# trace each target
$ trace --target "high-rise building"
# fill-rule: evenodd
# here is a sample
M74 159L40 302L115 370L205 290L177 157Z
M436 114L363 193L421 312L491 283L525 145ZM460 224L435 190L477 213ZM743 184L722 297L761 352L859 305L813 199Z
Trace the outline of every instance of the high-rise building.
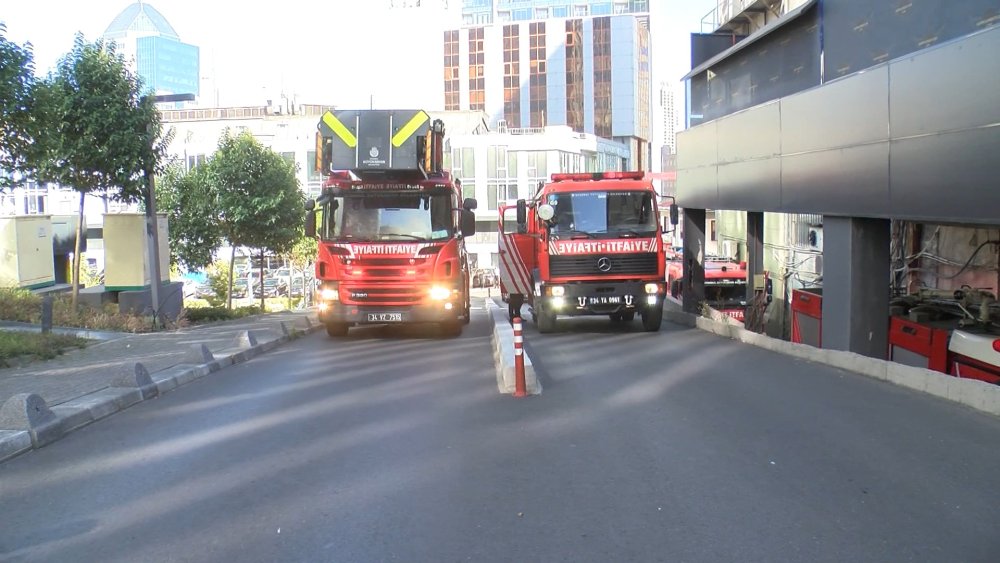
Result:
M199 47L181 42L177 33L162 14L151 5L140 1L130 5L117 15L101 37L117 44L127 60L135 60L136 71L149 91L156 94L199 94Z
M535 0L464 0L462 4L462 27L444 32L444 109L485 111L497 129L531 129L549 126L568 126L578 133L587 133L619 143L628 150L630 169L650 169L652 96L648 0L583 1Z
M675 93L669 84L661 81L659 95L659 108L662 118L661 129L659 138L663 147L671 154L676 154L676 135L678 124L678 115L675 100Z

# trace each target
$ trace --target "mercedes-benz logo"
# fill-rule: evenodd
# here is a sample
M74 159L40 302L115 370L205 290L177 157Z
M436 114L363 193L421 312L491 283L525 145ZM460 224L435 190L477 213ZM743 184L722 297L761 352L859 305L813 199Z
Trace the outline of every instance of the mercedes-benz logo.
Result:
M612 266L610 258L606 257L602 257L597 260L597 267L599 271L604 272L608 272L611 270Z

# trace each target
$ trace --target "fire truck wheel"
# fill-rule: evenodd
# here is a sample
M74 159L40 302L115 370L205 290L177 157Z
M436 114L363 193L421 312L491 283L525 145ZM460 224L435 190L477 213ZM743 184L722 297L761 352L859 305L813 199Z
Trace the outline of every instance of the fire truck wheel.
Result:
M655 332L659 330L661 325L663 313L662 307L653 307L655 308L645 310L642 314L642 319L643 329L648 332Z
M550 333L555 330L556 316L554 313L550 313L544 309L538 306L536 306L534 310L537 327L540 333Z
M457 337L461 335L463 324L459 321L447 321L449 322L444 322L439 325L439 329L442 336L450 338Z
M342 337L347 335L348 331L348 326L344 323L340 323L330 322L325 325L328 336L333 337Z
M468 325L471 321L471 308L469 298L467 295L464 307L464 315L462 320L462 324Z

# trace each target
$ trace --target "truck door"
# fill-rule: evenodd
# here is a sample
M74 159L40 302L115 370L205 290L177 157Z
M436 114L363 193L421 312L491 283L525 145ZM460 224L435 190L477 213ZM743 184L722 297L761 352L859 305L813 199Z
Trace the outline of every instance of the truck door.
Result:
M532 285L531 270L533 266L533 239L527 234L519 234L516 219L516 207L501 207L498 234L500 282L502 296L506 299L512 294L519 294L528 298L532 292Z

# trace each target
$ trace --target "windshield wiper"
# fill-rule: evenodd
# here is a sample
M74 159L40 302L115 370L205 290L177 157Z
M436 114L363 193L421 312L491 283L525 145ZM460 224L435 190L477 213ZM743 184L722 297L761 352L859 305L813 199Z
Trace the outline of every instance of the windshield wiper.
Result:
M568 235L568 238L572 239L577 238L595 238L593 234L588 232L579 230L571 229L561 229L554 234L559 238L563 238Z
M399 233L380 233L380 239L383 237L407 237L415 240L422 241L428 240L425 237L414 235Z

